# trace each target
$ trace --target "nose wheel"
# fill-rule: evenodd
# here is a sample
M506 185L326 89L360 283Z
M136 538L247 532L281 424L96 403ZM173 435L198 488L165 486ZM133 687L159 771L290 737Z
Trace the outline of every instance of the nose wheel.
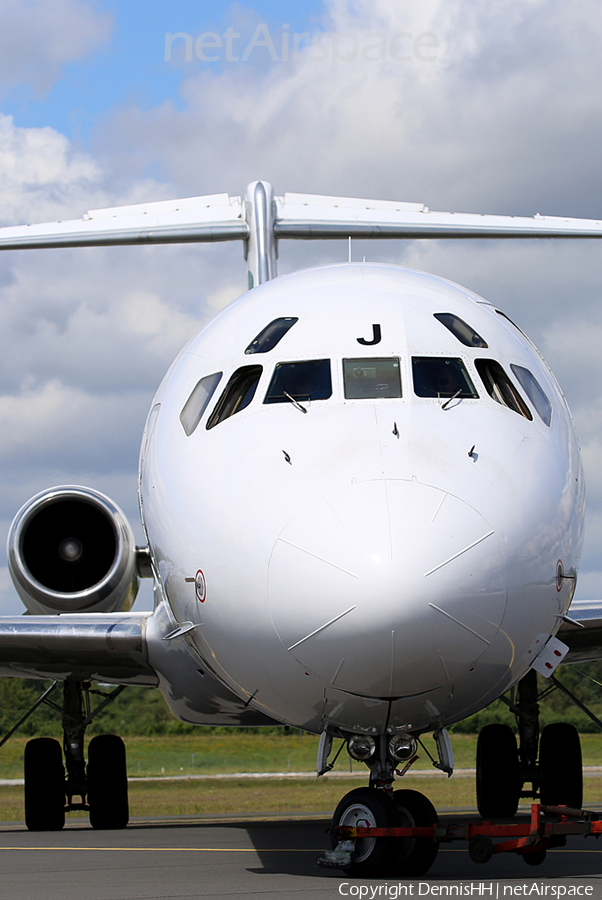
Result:
M387 828L400 825L397 808L390 794L373 788L358 788L345 795L336 808L332 820L332 829L342 826L351 827L370 827ZM352 841L340 841L337 833L332 833L331 842L333 850L339 849L350 854L348 864L342 867L344 872L351 877L361 878L374 876L389 871L395 860L396 852L396 842L394 838L379 837L357 838Z
M415 838L398 841L398 850L395 862L393 874L400 877L420 876L424 874L431 868L438 854L439 844L431 840L423 838ZM401 825L405 827L428 827L438 822L438 818L435 808L428 798L419 792L412 790L398 790L393 792L393 800L396 806Z
M355 789L343 797L333 814L331 844L334 851L348 854L346 865L340 866L347 875L354 878L379 877L407 877L423 875L430 869L438 853L438 843L424 838L374 837L359 837L348 841L334 830L342 827L411 828L429 826L439 821L434 807L424 795L412 790L401 790L393 792L368 787Z

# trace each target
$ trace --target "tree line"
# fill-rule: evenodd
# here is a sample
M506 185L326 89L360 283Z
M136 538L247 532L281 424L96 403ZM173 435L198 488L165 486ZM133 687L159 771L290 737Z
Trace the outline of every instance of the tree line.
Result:
M143 736L197 733L200 727L181 722L173 717L161 693L157 689L141 687L128 687L94 719L87 731L88 736L103 733L114 733L126 736ZM28 711L43 692L53 682L34 679L0 678L0 739ZM561 666L557 672L557 678L589 708L602 719L602 661L574 666ZM582 733L599 731L596 725L559 690L555 689L540 703L540 719L542 727L549 723L560 721L571 723ZM497 722L515 725L515 717L502 700L496 700L490 706L470 717L451 726L449 731L460 733L478 733L486 724ZM18 730L22 736L57 736L61 729L61 712L43 703ZM203 726L204 733L227 733L233 730L227 727ZM296 729L276 727L267 731L297 733ZM60 704L60 683L50 698ZM538 676L540 692L552 685ZM94 690L107 694L112 687L93 685ZM93 695L92 699L99 703L103 697ZM242 730L251 732L256 729L247 728Z

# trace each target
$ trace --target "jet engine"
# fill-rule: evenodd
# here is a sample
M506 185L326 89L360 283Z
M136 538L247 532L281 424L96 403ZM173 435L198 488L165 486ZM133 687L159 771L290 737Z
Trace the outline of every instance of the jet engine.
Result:
M31 614L50 614L74 612L107 612L128 610L133 604L138 588L136 569L136 548L133 533L123 513L109 498L92 489L78 486L58 486L40 493L27 502L17 514L11 526L8 539L8 566L16 590Z

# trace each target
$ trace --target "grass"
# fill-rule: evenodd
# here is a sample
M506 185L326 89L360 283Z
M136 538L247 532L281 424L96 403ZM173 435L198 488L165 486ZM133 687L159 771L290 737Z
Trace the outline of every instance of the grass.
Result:
M263 734L259 729L256 733L206 734L178 736L126 737L129 777L171 775L203 775L248 772L315 772L318 738L314 735L297 733L286 735ZM23 770L23 755L26 738L13 737L0 751L0 778L21 778ZM475 766L476 735L452 734L452 744L457 768L470 768ZM602 765L602 734L586 734L581 736L584 765ZM431 769L432 765L426 753L420 748L416 769ZM349 771L349 758L344 749L335 766L335 771ZM426 735L423 742L432 754L436 750L432 736ZM354 771L365 771L363 764L353 763ZM335 742L335 751L340 743Z
M318 781L294 779L272 779L262 782L232 778L218 781L189 780L172 782L151 782L131 781L129 792L131 816L159 817L181 815L211 816L301 812L323 812L329 816L341 798L346 792L365 783L358 779L330 778L326 776ZM437 809L456 808L476 808L473 778L442 778L404 778L402 788L416 790L426 794ZM19 786L0 786L0 821L24 821L23 788ZM586 778L584 782L584 805L599 808L602 804L602 778ZM79 818L84 814L77 812L72 815Z
M233 779L214 781L143 782L129 781L130 816L157 816L190 815L206 816L282 812L326 812L329 816L340 799L348 791L363 784L360 779L326 778L318 780L272 779L264 781ZM405 778L403 787L423 791L438 808L475 806L473 779L446 779L442 775L441 779ZM0 786L0 821L23 821L23 788L15 786ZM83 813L74 813L74 817L81 817Z
M256 780L231 778L217 781L189 780L166 782L139 782L136 776L233 774L243 772L314 772L318 737L309 734L267 735L258 733L208 734L126 739L130 779L130 807L132 816L197 815L236 814L295 811L314 812L331 812L345 792L368 781L357 778L283 779ZM428 778L404 777L403 787L421 791L439 808L476 806L473 778L435 776ZM0 778L21 778L23 753L26 739L14 737L0 751ZM23 789L19 786L0 786L0 821L23 821ZM452 735L452 742L457 768L469 768L475 765L476 735ZM602 765L602 734L582 735L583 765ZM585 778L585 805L602 803L602 778ZM339 772L349 771L349 758L344 750L334 769ZM431 763L421 750L416 769L431 769ZM368 773L364 766L354 762L354 774ZM428 735L423 741L432 753L435 743Z

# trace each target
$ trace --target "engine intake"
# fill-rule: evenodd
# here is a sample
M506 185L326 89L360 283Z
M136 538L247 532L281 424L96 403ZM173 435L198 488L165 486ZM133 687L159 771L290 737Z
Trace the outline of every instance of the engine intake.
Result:
M72 612L107 612L128 610L134 602L138 588L135 541L130 526L121 510L108 498L99 492L79 486L59 486L38 494L24 505L13 520L8 539L8 566L15 587L28 610L33 614L50 614Z

